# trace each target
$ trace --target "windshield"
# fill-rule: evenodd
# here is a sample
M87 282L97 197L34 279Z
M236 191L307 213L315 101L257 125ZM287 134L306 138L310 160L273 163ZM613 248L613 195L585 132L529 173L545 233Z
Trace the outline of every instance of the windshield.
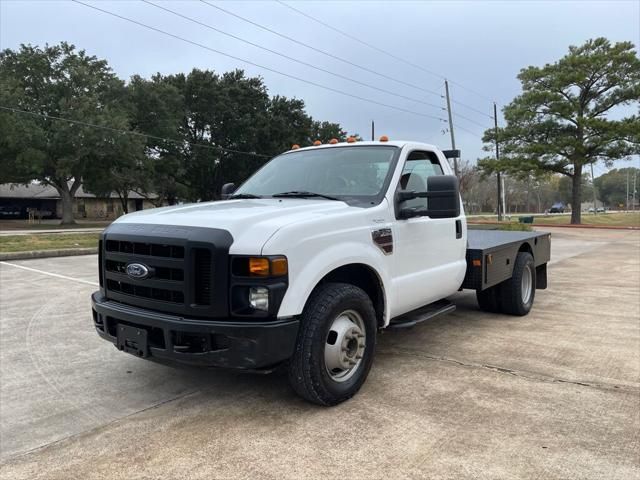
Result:
M352 146L346 147L322 148L289 153L275 157L245 182L233 195L271 196L291 192L295 194L312 193L344 200L372 201L380 196L388 178L397 148L390 146Z

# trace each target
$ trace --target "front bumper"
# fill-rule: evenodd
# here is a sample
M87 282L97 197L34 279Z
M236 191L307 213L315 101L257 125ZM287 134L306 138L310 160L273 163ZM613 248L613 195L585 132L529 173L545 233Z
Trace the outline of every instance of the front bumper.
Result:
M278 364L292 356L295 346L299 324L298 319L292 319L258 322L252 321L212 320L193 319L134 307L106 299L100 292L94 292L91 298L94 325L98 334L118 347L123 346L123 339L118 337L119 327L130 327L128 331L137 330L145 336L143 348L135 352L140 356L164 363L174 363L214 367L245 369L264 369Z

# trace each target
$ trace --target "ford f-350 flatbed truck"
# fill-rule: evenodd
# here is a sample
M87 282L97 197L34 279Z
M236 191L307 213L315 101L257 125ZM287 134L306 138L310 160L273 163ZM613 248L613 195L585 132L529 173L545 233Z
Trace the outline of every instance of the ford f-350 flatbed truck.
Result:
M475 290L480 308L488 312L525 316L533 305L536 289L546 289L551 237L548 233L468 230L456 179L443 152L431 145L413 142L378 142L339 143L291 150L271 160L236 190L230 183L222 188L225 200L167 207L134 213L119 218L102 233L99 248L99 290L92 295L93 322L98 334L124 352L163 363L268 371L278 367L287 368L291 387L305 399L323 405L335 405L353 396L363 384L372 365L378 330L410 327L456 308L447 298L462 288Z

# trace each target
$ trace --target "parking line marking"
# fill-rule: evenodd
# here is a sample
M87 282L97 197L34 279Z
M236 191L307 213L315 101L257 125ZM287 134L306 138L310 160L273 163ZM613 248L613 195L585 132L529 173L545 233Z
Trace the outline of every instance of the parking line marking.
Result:
M4 261L0 261L0 264L6 265L25 270L46 275L53 277L85 284L93 286L99 286L98 282L93 282L89 281L58 274L45 271L24 266Z

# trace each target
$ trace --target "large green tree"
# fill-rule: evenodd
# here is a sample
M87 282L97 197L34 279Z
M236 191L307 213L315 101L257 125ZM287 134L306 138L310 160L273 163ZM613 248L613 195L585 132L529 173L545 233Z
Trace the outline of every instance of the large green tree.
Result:
M597 38L579 46L571 46L567 55L556 62L539 67L531 66L522 70L518 76L522 84L522 93L503 109L506 126L496 131L486 130L483 140L491 145L498 139L501 150L501 160L485 159L478 162L485 172L529 173L554 172L570 177L572 188L571 200L572 208L571 224L579 224L581 220L580 206L582 201L583 167L601 160L606 163L640 153L640 119L633 107L640 100L640 60L632 42L611 43L606 38Z
M627 208L627 201L633 199L634 187L638 190L638 182L640 182L640 169L632 167L628 168L614 169L600 176L595 179L595 185L598 193L601 199L607 206L619 208ZM635 198L638 198L637 192Z
M73 197L88 175L99 175L124 153L140 147L140 140L116 131L91 127L87 123L118 130L125 130L129 128L126 108L123 104L125 93L124 83L115 76L105 61L77 50L73 45L64 42L58 45L39 47L24 44L17 50L8 49L0 52L0 105L32 114L0 110L0 169L3 182L26 183L35 180L55 187L61 197L63 210L62 224L73 224ZM74 122L63 121L52 117L68 118Z

